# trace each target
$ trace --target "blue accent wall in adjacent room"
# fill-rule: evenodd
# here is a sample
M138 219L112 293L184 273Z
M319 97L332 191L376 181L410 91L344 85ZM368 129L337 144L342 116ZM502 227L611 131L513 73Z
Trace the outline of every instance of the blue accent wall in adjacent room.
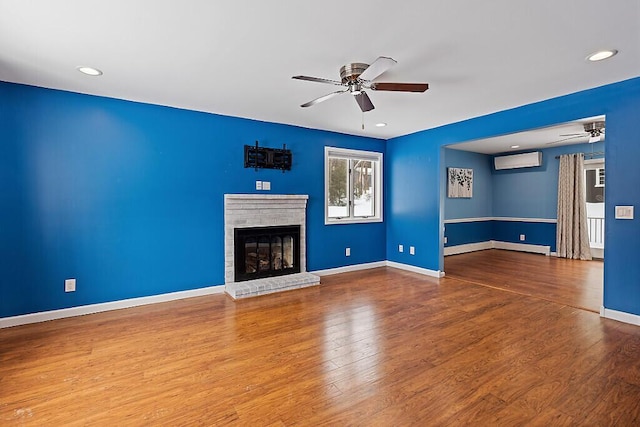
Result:
M556 248L556 223L517 221L508 221L494 220L492 223L492 232L493 240L501 242L518 243L541 246L549 246L551 252L555 252ZM520 235L524 235L525 239L520 241Z
M393 214L387 217L387 256L388 260L408 263L414 266L434 270L442 270L443 262L441 243L444 216L440 204L444 187L439 177L444 176L444 166L441 162L441 147L455 143L513 133L604 114L607 122L606 151L607 176L604 297L604 308L640 315L640 264L636 261L640 250L640 239L629 237L640 235L639 219L629 220L614 220L614 205L638 205L640 201L640 186L632 184L640 181L640 170L637 166L637 160L640 156L640 137L637 131L637 122L640 115L640 77L628 80L568 95L392 139L387 142L387 167L393 179L388 184L389 200L386 208ZM418 252L424 255L411 257L397 252L397 244L416 239L420 241Z
M445 235L447 238L447 242L445 243L445 247L485 242L495 240L494 233L494 221L490 220L483 220L479 221L445 223Z
M525 221L501 220L484 220L482 221L477 221L445 223L445 234L448 240L445 247L478 243L482 243L492 241L543 246L549 246L551 252L555 252L556 242L556 223ZM520 235L524 235L525 239L520 241Z
M559 161L555 157L563 154L574 153L605 152L604 142L590 144L580 144L554 147L536 151L542 151L542 166L536 167L494 171L492 175L492 184L494 191L492 212L494 217L538 218L555 219L557 215L557 196Z
M256 193L255 180L271 181L271 191L263 194L308 194L307 227L307 270L316 270L385 260L385 223L325 226L324 221L324 145L385 152L385 141L296 127L0 82L0 177L3 187L0 193L0 274L1 280L0 317L10 316L224 284L223 199L224 193ZM243 168L243 146L258 141L264 146L279 148L285 143L294 155L291 172ZM64 294L64 279L77 278L77 291ZM344 247L351 247L351 256L346 259Z
M526 221L526 219L556 220L557 193L559 161L556 157L562 154L573 153L593 153L604 152L604 142L591 144L578 144L541 149L542 155L542 166L536 167L502 170L493 170L493 156L450 149L445 149L445 160L447 168L459 164L474 168L474 197L470 199L455 199L445 198L445 235L447 239L445 247L474 243L486 242L490 240L505 242L549 246L551 251L555 253L556 239L556 224L550 222ZM452 219L470 219L466 222L456 221L451 223ZM498 155L518 154L516 151ZM603 158L601 154L589 158ZM520 241L520 235L524 235L525 239ZM477 218L488 218L478 222ZM471 163L468 159L478 159ZM476 187L476 174L479 180ZM481 210L476 206L483 206Z
M472 218L492 217L492 202L493 198L491 160L490 156L483 154L464 151L447 148L444 151L446 168L451 167L473 169L473 197L469 198L453 198L445 197L445 219Z

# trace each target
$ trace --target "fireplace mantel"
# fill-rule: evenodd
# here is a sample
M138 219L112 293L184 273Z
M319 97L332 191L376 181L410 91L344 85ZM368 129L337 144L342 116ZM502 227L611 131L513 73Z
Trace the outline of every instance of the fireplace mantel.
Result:
M306 208L308 195L256 194L224 194L225 251L225 291L234 298L257 295L261 294L319 284L319 277L306 273ZM238 228L300 225L300 273L284 276L240 282L235 282L234 249L234 230Z

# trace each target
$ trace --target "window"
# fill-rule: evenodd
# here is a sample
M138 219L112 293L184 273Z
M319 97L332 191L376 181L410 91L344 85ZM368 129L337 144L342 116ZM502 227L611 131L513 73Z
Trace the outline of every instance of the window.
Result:
M596 171L596 178L595 187L604 187L605 185L605 169L603 168L597 168Z
M364 222L382 222L382 153L345 149L330 147L325 147L325 224Z

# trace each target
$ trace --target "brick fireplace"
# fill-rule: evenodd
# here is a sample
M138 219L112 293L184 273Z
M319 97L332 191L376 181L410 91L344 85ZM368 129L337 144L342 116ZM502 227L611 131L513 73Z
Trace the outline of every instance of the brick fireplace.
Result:
M319 277L306 272L306 211L308 195L225 194L224 199L225 239L225 291L235 299L316 285L320 283ZM236 245L236 239L243 236L255 234L248 243L243 241L241 246ZM294 250L297 265L293 269L293 260ZM243 265L237 265L237 256ZM279 235L274 231L279 228ZM287 248L292 245L289 253ZM291 233L294 228L297 233Z

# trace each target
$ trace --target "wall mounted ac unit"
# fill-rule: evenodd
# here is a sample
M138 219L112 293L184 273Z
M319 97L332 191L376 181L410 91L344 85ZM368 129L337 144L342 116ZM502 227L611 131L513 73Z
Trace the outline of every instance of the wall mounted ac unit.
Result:
M495 157L494 160L495 169L498 170L511 169L542 166L542 152L531 152L527 153Z

